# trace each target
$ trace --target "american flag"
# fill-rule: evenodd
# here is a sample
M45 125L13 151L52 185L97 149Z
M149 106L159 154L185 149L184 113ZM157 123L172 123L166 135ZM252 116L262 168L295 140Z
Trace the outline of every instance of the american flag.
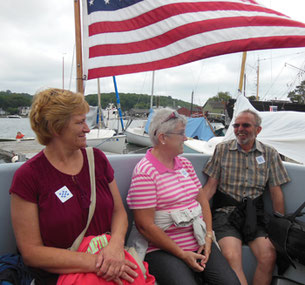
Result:
M88 79L169 68L209 57L243 51L276 48L305 47L305 24L294 20L276 11L267 8L252 0L230 0L226 1L212 0L93 0L82 0L83 22L83 36L84 72Z

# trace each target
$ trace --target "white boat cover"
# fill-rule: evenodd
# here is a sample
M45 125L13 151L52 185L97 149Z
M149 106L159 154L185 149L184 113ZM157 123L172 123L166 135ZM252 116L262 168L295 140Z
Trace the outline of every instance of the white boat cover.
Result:
M262 130L258 136L258 140L268 145L272 146L281 154L293 160L302 164L305 164L305 112L288 111L268 112L259 112L254 108L246 97L239 95L235 103L233 117L230 125L224 137L214 137L208 141L194 140L189 140L185 142L185 145L197 152L212 155L217 144L225 140L235 139L235 137L232 125L236 117L241 111L248 109L258 112L262 119Z
M96 106L89 106L89 111L86 116L86 121L89 128L91 129L97 126L97 113L98 107Z
M255 111L262 117L262 130L258 136L258 140L268 145L272 146L281 154L300 163L305 164L305 112L288 111L268 112L259 112L254 108L246 97L239 95L237 98L234 108L232 122L234 122L237 115L242 111L248 109ZM223 140L227 140L235 138L232 125L231 123Z

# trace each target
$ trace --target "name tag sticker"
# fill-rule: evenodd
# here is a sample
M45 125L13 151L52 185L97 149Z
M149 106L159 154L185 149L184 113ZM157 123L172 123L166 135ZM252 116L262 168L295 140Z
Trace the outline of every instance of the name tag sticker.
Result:
M262 164L265 163L264 157L263 156L260 156L256 157L256 160L258 164Z
M64 203L68 200L73 197L73 195L70 191L66 186L63 186L63 187L56 191L55 194L60 200L63 204Z
M184 177L188 177L189 175L187 171L183 168L180 170L180 172Z

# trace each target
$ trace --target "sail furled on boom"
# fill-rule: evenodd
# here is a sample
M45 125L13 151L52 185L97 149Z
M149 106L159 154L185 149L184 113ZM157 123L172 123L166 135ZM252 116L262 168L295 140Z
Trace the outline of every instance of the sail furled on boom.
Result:
M294 20L276 11L267 8L253 0L231 0L227 1L207 0L119 0L82 0L83 25L84 72L88 79L162 69L176 66L209 57L243 51L276 48L305 47L305 24Z

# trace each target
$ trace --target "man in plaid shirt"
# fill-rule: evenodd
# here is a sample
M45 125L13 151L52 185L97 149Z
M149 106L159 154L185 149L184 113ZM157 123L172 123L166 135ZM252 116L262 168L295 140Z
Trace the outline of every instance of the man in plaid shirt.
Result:
M289 177L278 153L274 148L259 142L256 138L261 130L261 119L255 111L245 110L238 115L233 126L236 139L218 144L212 157L203 170L209 177L208 181L204 187L204 191L210 200L213 196L213 227L223 254L239 278L242 285L246 285L247 281L242 266L242 243L248 243L257 260L257 266L252 285L265 285L270 284L275 263L276 257L275 249L266 235L262 195L267 186L270 190L273 207L273 211L284 215L284 200L281 185L290 181Z

